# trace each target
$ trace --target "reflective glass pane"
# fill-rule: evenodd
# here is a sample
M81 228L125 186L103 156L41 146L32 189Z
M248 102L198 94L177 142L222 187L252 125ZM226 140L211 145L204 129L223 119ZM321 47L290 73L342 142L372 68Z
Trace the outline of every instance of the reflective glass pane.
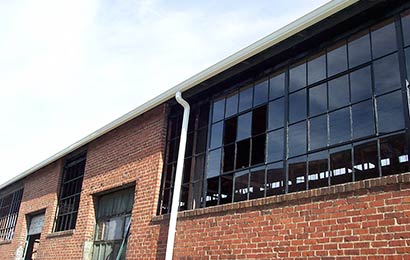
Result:
M265 185L265 166L261 166L263 167L259 167L251 169L250 181L249 188L249 199L252 199L264 197Z
M222 141L223 129L224 122L222 121L212 125L211 130L211 138L210 147L211 149L219 147L222 145Z
M351 137L350 130L350 115L349 108L346 108L333 112L329 114L330 136L330 144L337 144L342 142L349 141Z
M371 36L372 42L372 51L374 59L389 53L393 51L397 50L397 46L396 33L394 22L391 20L389 20L379 24L372 28Z
M327 111L327 88L326 83L320 85L309 89L309 112L310 116L312 116L323 113Z
M302 64L297 65L289 70L289 91L291 92L297 90L306 86L306 63L302 63Z
M329 185L329 181L328 160L328 152L326 151L316 153L308 155L308 185L309 189L324 187Z
M246 169L246 171L242 171L235 173L234 178L234 202L246 200L248 199L249 187L248 188L249 177L249 173Z
M407 147L405 134L401 134L393 136L388 137L380 139L380 152L381 156L380 160L382 173L383 176L395 174L402 173L410 171L409 153Z
M374 62L374 77L375 91L376 95L384 93L388 91L400 88L400 73L399 68L398 57L397 53L390 55Z
M306 190L307 186L306 175L306 156L303 156L288 160L288 170L289 174L288 183L288 192L294 192L299 191Z
M252 148L251 165L253 165L266 162L265 161L265 154L266 146L265 148L266 139L266 135L264 134L252 138Z
M226 104L225 117L229 117L236 114L238 110L238 94L234 94L226 98Z
M368 143L356 145L354 147L354 164L355 180L361 180L378 177L379 176L378 167L378 160L377 145L376 140Z
M288 141L288 151L289 157L291 157L305 153L306 153L306 122L304 121L299 123L289 126Z
M372 100L368 100L357 104L352 106L352 114L353 136L354 139L364 137L375 134L375 126L374 119L373 104Z
M221 153L222 149L220 148L209 152L208 160L207 165L207 178L211 178L212 177L217 176L220 174L221 164Z
M408 47L407 49L406 47L405 53L406 57L407 73L407 79L409 82L410 78L410 47Z
M345 42L342 42L328 49L327 56L327 62L328 76L332 76L336 74L344 71L347 70L347 48Z
M275 195L282 194L284 193L285 183L285 173L283 166L283 162L279 162L277 163L271 164L267 166L267 173L266 180L267 178L266 187L266 196L270 196Z
M269 114L268 129L271 130L279 128L284 126L284 98L281 98L276 100L269 103Z
M309 85L316 82L326 78L326 58L324 54L325 53L319 53L321 54L316 55L310 59L309 60L307 64L308 70L308 83Z
M264 103L267 102L268 98L268 84L269 84L268 80L264 80L264 81L257 83L254 88L254 104L252 105L256 106Z
M351 145L347 146L344 146L336 148L330 150L330 174L331 172L330 180L332 185L346 183L352 181L353 176L352 160Z
M206 196L205 200L206 206L213 206L218 204L218 200L219 196L218 194L219 190L219 177L214 177L216 178L211 178L207 180L206 184L207 184L206 192Z
M268 133L267 137L268 141L267 154L268 154L267 158L268 162L278 161L283 159L284 149L284 133L283 129L281 129Z
M232 195L233 189L233 175L231 174L227 174L229 175L225 175L221 176L221 180L220 199L219 204L223 204L230 203L233 201Z
M223 169L224 172L228 172L234 170L235 156L235 144L231 144L231 145L224 146L224 150Z
M237 140L242 140L250 137L251 136L252 122L252 112L248 112L248 113L242 115L238 117L237 132Z
M263 133L266 131L267 126L266 122L267 118L267 108L266 106L262 106L253 110L252 115L252 135L255 135Z
M382 96L381 96L376 99L377 104L378 122L378 129L379 133L385 133L390 132L404 128L403 105L401 91L398 91Z
M233 118L226 120L225 119L224 126L224 144L228 144L233 142L236 140L237 128L237 117L233 117Z
M246 167L248 167L250 163L250 139L245 139L247 140L243 140L237 143L237 147L236 164L236 169L240 169Z
M285 73L281 73L281 74L273 76L270 80L270 84L269 95L270 100L280 97L281 97L284 95L285 87Z
M369 31L364 31L352 36L349 40L348 45L349 67L352 68L356 66L364 63L370 61L371 57L370 44L370 38L368 32Z
M357 102L371 97L372 95L372 87L371 74L371 70L370 66L368 66L350 73L351 98L352 102Z
M289 95L289 119L290 123L305 119L307 114L306 107L306 89L304 89L297 92L293 93Z
M251 87L249 88L247 88L240 91L239 96L239 112L249 109L252 107L253 93L253 88Z
M410 45L410 12L409 10L403 14L402 19L402 29L403 33L404 45L406 46Z
M222 100L215 101L213 104L213 111L212 122L216 122L223 119L224 118L225 100L226 99L220 99Z
M346 75L335 79L328 82L329 94L329 109L331 110L339 108L345 106L349 104L349 95L350 97L349 91L349 87L348 76Z
M312 118L309 120L310 124L309 132L310 136L309 141L309 150L313 150L327 146L328 139L327 128L327 115L323 115L318 117Z

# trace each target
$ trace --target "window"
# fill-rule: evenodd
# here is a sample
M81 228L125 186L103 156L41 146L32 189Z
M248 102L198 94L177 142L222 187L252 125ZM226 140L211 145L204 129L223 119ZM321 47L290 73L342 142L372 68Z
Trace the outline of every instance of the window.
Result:
M23 193L23 189L21 189L0 198L0 241L11 240L13 237L16 224Z
M54 230L57 232L66 230L75 229L79 206L86 160L86 153L84 152L66 160L63 169L59 198L58 205L56 221Z
M93 259L100 260L116 260L121 246L126 247L127 235L128 229L130 224L132 207L133 207L134 197L134 189L128 189L111 193L97 198L96 219L96 226L93 253ZM121 259L125 259L125 247L120 258Z

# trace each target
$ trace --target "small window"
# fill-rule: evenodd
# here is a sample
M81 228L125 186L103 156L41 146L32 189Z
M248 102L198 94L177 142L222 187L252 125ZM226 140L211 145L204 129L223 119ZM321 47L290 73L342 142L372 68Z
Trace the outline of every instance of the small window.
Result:
M281 160L283 159L284 151L284 142L283 137L284 139L284 133L283 129L281 129L268 133L267 137L268 141L267 154L267 158L268 162L272 162Z
M348 44L349 67L352 68L367 62L371 60L370 43L370 38L367 30L366 30L355 35L350 38Z
M236 93L226 98L226 102L225 117L229 117L234 115L237 114L238 110L238 94Z
M217 101L216 100L213 104L213 107L212 122L216 122L221 120L224 118L225 110L225 99L221 99Z
M283 162L280 162L276 163L270 164L267 166L266 187L266 196L270 196L274 195L283 194L285 191L285 173L284 169Z
M242 171L235 173L234 178L234 186L235 184L234 191L234 202L242 201L248 199L249 189L248 185L249 181L249 173L246 169L246 171Z
M351 98L353 103L366 99L371 98L372 94L372 88L371 71L370 66L368 66L350 73L351 96Z
M354 146L354 164L355 180L361 180L378 177L379 176L378 165L378 158L377 145L376 141L366 143L357 145Z
M381 96L376 99L377 104L378 122L378 129L379 133L386 133L405 128L404 127L404 118L403 105L401 91L397 91L392 93Z
M304 121L299 123L289 126L288 141L288 149L289 157L291 157L302 154L306 153L306 122Z
M327 111L327 87L326 83L320 85L309 89L309 112L310 116L314 116L320 114L321 114Z
M302 156L292 159L288 160L288 170L289 174L288 183L288 192L293 192L305 190L307 189L306 172L306 156Z
M394 51L397 50L396 32L394 23L391 19L377 25L372 28L371 36L372 42L372 48L373 58L377 58Z
M254 88L254 106L258 106L259 105L267 102L268 100L269 81L267 80L263 80L263 81L256 84Z
M239 112L241 112L251 108L252 107L253 93L253 88L251 87L247 87L249 88L242 89L239 94Z
M380 157L382 174L383 176L402 173L410 171L409 153L407 147L405 140L406 140L405 134L399 134L401 135L396 135L380 139L380 151L381 159Z
M307 114L306 107L306 89L304 89L297 92L293 93L289 95L289 119L290 123L296 122L305 119Z
M344 71L347 70L347 48L345 42L341 42L330 48L327 53L327 64L328 76L332 76L339 73Z
M347 105L351 102L349 100L350 98L348 76L346 75L335 79L328 82L329 94L329 110L333 110Z
M328 160L328 154L327 150L322 152L314 153L315 154L310 154L308 157L308 185L309 189L319 188L321 187L325 187L329 185L329 181Z
M269 113L268 130L272 130L283 127L284 125L284 98L281 98L276 100L269 103Z
M330 181L332 185L345 183L350 182L354 179L352 174L353 172L352 159L352 150L350 145L347 146L344 146L336 148L330 150L330 169L331 177Z
M278 98L284 96L285 88L285 73L281 73L272 77L270 80L269 97L270 100Z
M397 53L390 55L374 62L374 78L375 90L376 96L392 90L397 89L401 87L400 80L400 73Z
M375 131L374 115L373 108L373 103L371 99L366 101L362 102L352 106L352 116L353 134L353 138L355 139L364 137L374 135Z
M265 187L265 166L261 166L263 167L258 167L251 169L250 177L249 192L249 199L261 198L264 197Z
M323 115L318 117L312 118L309 121L310 125L309 126L309 150L313 150L318 149L324 147L326 147L328 142L327 125L327 115Z
M336 144L351 140L350 125L350 115L349 108L345 108L336 111L329 114L329 118L330 134L329 132L330 140L330 144Z
M326 58L323 52L322 52L310 58L307 64L308 70L308 83L309 85L319 81L325 78L326 78Z
M292 92L302 88L306 86L306 63L304 62L302 63L297 65L289 70L289 91Z

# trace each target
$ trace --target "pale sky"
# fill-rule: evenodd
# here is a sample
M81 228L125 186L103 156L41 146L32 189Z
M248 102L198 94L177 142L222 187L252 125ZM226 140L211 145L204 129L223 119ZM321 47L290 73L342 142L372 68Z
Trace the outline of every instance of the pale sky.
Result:
M327 0L294 0L290 1L274 0L247 1L241 0L173 1L139 0L72 0L68 1L52 0L0 0L0 116L1 120L0 135L0 184L28 169L131 110L195 74L324 4Z

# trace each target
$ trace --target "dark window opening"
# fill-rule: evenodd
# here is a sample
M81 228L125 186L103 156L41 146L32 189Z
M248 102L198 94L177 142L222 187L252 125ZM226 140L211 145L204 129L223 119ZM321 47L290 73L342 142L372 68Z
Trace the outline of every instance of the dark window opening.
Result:
M233 188L233 174L227 174L227 175L220 176L221 180L220 199L219 204L224 204L233 202L232 194Z
M237 143L237 150L236 165L236 169L240 169L245 167L249 167L250 163L250 139L245 139L247 140L243 140Z
M7 195L0 198L0 241L5 241L13 239L15 229L17 222L18 215L23 194L23 188L13 192Z

